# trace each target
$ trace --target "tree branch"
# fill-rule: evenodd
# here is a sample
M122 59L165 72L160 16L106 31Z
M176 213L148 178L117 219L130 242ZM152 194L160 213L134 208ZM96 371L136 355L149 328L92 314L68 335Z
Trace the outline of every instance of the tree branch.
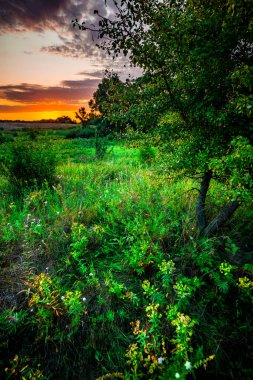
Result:
M203 235L208 237L220 229L225 223L234 213L240 205L240 202L236 200L237 201L230 201L216 217L210 222L206 228L204 228Z

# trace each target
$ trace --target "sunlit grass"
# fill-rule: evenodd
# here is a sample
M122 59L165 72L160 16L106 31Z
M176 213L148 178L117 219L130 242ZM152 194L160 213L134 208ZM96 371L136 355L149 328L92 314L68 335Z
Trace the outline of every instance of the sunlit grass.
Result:
M57 132L49 142L47 134L41 134L36 138L54 149L57 159L55 182L51 187L45 183L39 188L25 189L20 200L11 194L7 176L0 177L0 257L2 269L2 290L0 294L3 310L0 320L3 332L1 349L3 353L0 363L0 373L5 375L4 368L9 368L17 377L26 367L32 377L38 370L48 378L59 375L63 378L93 378L113 372L132 373L134 365L126 365L125 353L131 351L130 361L137 355L142 355L148 363L153 363L156 380L165 371L181 371L182 378L188 374L184 365L185 361L201 366L212 360L213 353L217 351L217 365L223 365L223 350L230 350L225 343L220 351L216 348L221 336L241 334L235 318L233 324L227 323L227 309L230 314L234 311L228 291L229 286L236 295L238 304L236 313L241 313L242 321L249 331L248 312L244 307L245 302L248 306L246 295L238 295L237 276L250 276L240 268L234 272L226 258L226 252L237 251L235 243L227 239L227 235L238 237L241 232L246 245L250 244L248 236L250 229L243 226L243 219L249 220L251 211L245 208L238 211L239 221L236 217L222 238L202 239L196 227L195 210L198 182L192 179L168 178L168 174L157 170L159 159L147 163L140 157L140 148L132 148L123 141L107 141L109 148L103 160L96 157L95 141L91 139L65 139ZM212 213L222 197L218 184L214 182L211 189L215 204L208 202L208 212ZM173 342L174 336L185 354L177 354L178 347ZM184 328L184 321L188 327L180 336L178 328ZM164 357L165 367L161 367L157 361ZM222 278L221 265L229 272ZM196 376L201 380L202 373L195 370ZM188 339L193 330L193 341ZM244 334L245 346L249 342ZM27 342L24 349L21 339ZM211 371L216 371L211 363ZM3 155L5 145L1 147ZM12 361L16 354L18 359Z

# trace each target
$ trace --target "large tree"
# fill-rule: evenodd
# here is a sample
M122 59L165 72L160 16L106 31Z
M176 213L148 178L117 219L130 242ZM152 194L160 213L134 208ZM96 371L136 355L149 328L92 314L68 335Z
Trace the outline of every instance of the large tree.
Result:
M149 74L145 74L137 79L127 79L124 83L115 72L106 71L104 77L98 87L89 103L90 109L95 112L99 112L103 119L109 123L111 130L116 131L118 130L123 131L128 127L141 130L145 132L150 131L154 126L154 120L158 120L160 116L168 107L168 97L163 94L164 90L164 85L157 81L155 77Z
M139 65L147 73L152 76L160 87L164 89L168 99L167 109L176 112L180 115L181 123L177 125L177 132L172 127L170 131L171 138L180 138L181 144L175 155L177 164L184 173L201 177L201 183L196 208L199 228L203 234L209 235L218 230L227 219L231 216L241 203L251 197L253 164L252 135L253 125L252 121L253 101L252 91L253 79L253 26L252 22L253 8L250 0L147 0L143 1L131 0L112 1L116 10L110 20L94 10L99 19L96 30L101 41L99 46L115 56L121 53L128 55L133 64ZM229 201L215 218L208 223L205 213L207 192L212 178L220 180L229 197ZM84 23L79 24L75 20L74 25L79 25L80 29L93 29Z

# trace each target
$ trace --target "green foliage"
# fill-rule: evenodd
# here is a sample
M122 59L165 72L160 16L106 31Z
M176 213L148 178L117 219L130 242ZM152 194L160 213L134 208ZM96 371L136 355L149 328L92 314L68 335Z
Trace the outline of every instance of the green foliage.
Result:
M80 107L76 113L75 114L76 119L77 119L81 122L82 126L83 127L84 127L88 119L88 114L85 108L86 107Z
M115 13L110 18L99 14L98 28L99 47L115 57L120 53L128 55L132 64L140 66L144 72L143 76L134 80L120 81L117 75L109 75L104 82L104 96L99 99L101 110L112 125L124 130L127 126L144 131L154 130L161 133L161 141L167 140L170 155L167 159L167 170L174 170L178 174L198 177L204 180L207 176L220 181L227 196L223 212L209 222L204 214L206 193L201 190L197 205L197 214L200 231L210 235L217 231L238 207L241 202L248 201L252 198L252 63L252 8L249 1L232 2L208 1L156 1L150 0L140 3L135 0L128 0L116 5ZM88 25L80 24L74 19L73 26L79 25L80 30L90 29ZM92 103L96 104L96 92Z
M81 129L80 128L76 130L69 131L65 136L66 139L83 138L94 138L96 134L96 129L92 127L85 127Z
M42 185L46 183L51 186L55 183L55 175L57 160L52 147L39 143L34 143L23 141L18 141L10 146L9 154L5 160L5 165L8 177L13 190L17 194L22 193L24 189L29 188L41 187Z
M106 139L101 138L97 136L96 135L95 144L95 148L96 158L99 159L104 159L105 157L111 150L108 149L108 143Z
M40 365L36 366L39 368L32 368L30 364L31 360L27 357L20 357L16 354L15 356L10 362L9 366L5 368L5 373L6 379L10 379L19 378L30 380L37 379L46 380L46 378L43 374L39 367L40 367Z
M151 164L151 163L154 159L156 155L155 151L153 147L149 145L146 145L140 149L140 159L142 163Z
M12 142L14 139L12 135L10 134L8 134L0 132L0 144L2 144L6 142Z
M247 139L240 136L232 140L226 155L222 156L221 160L214 159L210 161L210 166L213 170L214 174L222 178L225 183L225 190L227 195L231 198L238 199L241 201L251 201L252 199L253 180L252 176L253 170L253 147ZM229 183L225 180L228 179Z
M3 182L0 188L0 231L1 298L0 327L0 376L50 379L54 377L83 379L94 378L136 379L213 378L225 379L229 377L250 379L252 375L251 365L252 355L250 348L253 333L251 323L252 281L252 261L245 258L252 249L250 239L246 240L248 253L241 230L243 222L251 232L252 209L243 207L241 216L230 225L231 230L225 230L222 238L200 238L194 223L195 180L167 180L156 172L157 158L162 162L161 139L154 137L156 157L149 165L140 164L138 148L146 143L136 141L136 147L129 147L128 141L110 142L114 147L109 159L95 160L94 140L68 140L55 136L54 148L60 159L56 172L59 183L52 188L48 186L27 190L22 204L9 197L7 185ZM214 182L211 187L214 198L219 198L220 187ZM90 158L82 162L81 155ZM151 143L151 138L144 141Z

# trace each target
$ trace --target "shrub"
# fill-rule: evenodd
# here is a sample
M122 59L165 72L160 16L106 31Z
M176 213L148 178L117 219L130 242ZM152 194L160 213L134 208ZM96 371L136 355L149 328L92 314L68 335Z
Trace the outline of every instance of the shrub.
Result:
M67 133L65 137L66 139L83 138L94 138L95 136L96 131L94 127L88 127L80 129L76 130L73 130Z
M30 139L34 141L37 140L38 134L39 136L39 131L34 129L30 129L32 130L29 130L28 134Z
M35 143L36 142L19 142L14 143L11 147L9 158L6 164L8 172L9 181L13 191L18 194L22 193L23 189L41 187L46 181L50 187L55 181L55 176L56 164L57 162L55 153L53 149L47 145Z
M152 164L151 163L154 158L155 158L156 154L154 148L149 145L145 145L147 146L143 146L140 150L140 159L142 163Z
M96 157L98 159L104 159L105 157L109 152L108 148L108 144L106 140L102 138L96 137L95 143L95 147Z
M0 144L2 144L6 142L12 142L13 140L13 136L8 134L0 133Z

